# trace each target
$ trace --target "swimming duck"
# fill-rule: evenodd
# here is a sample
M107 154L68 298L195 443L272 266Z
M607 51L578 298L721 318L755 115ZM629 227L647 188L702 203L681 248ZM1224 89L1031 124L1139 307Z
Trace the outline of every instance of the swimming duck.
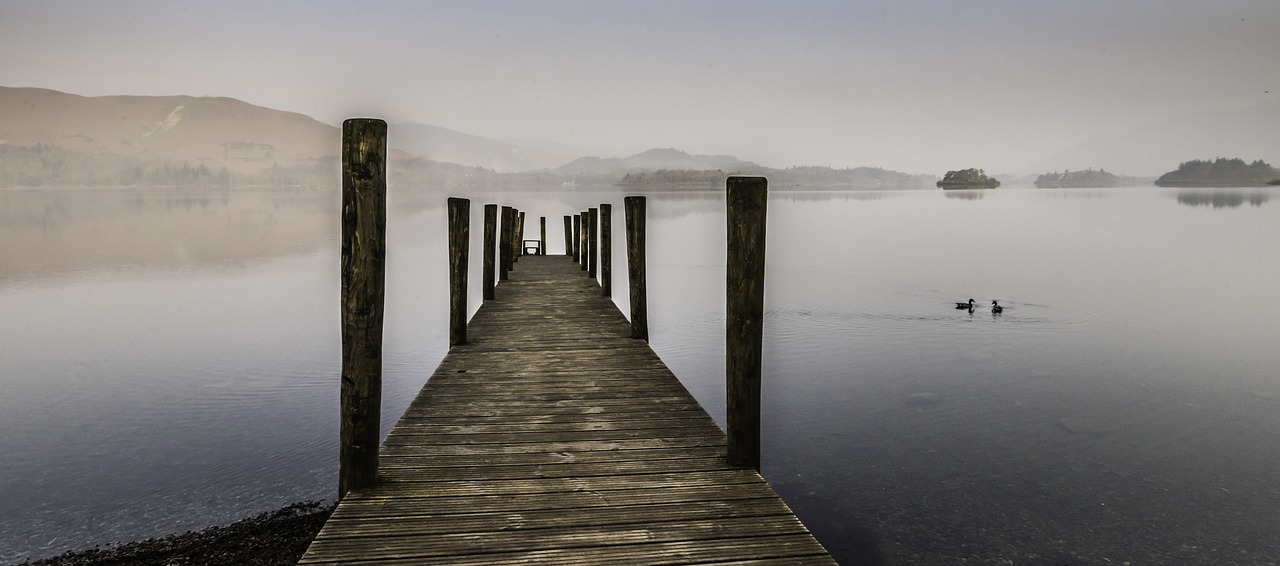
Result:
M959 302L955 303L957 310L966 309L973 310L975 301L971 298L967 303Z
M992 303L992 314L999 314L1003 312L1003 307L999 305L997 301L993 300Z

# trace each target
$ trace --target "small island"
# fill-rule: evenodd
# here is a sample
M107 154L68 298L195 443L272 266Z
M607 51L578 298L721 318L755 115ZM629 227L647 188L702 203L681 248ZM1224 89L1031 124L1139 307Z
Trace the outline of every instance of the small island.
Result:
M1177 170L1166 173L1155 181L1155 185L1165 187L1251 187L1275 185L1280 178L1280 171L1261 160L1248 163L1238 158L1218 158L1213 161L1194 160L1181 163Z
M653 187L657 186L672 187L702 187L706 188L723 187L728 176L723 170L661 169L656 171L640 171L626 173L616 184L622 186L644 186Z
M1091 168L1083 171L1075 171L1065 170L1061 173L1056 172L1043 174L1038 176L1034 183L1037 188L1107 188L1127 186L1136 186L1142 183L1137 178L1118 175L1100 169L1095 171Z
M941 180L935 184L942 189L977 189L994 188L1000 185L999 181L986 175L983 170L970 168L956 171L948 171Z

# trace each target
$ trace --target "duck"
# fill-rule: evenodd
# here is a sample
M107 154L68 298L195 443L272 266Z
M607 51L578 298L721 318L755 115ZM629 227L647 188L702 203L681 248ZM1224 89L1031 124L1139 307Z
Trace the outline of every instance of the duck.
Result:
M957 310L966 309L973 310L975 301L971 298L967 303L963 302L959 302L955 303Z
M997 301L993 300L992 303L992 314L999 314L1003 312L1003 307L999 305Z

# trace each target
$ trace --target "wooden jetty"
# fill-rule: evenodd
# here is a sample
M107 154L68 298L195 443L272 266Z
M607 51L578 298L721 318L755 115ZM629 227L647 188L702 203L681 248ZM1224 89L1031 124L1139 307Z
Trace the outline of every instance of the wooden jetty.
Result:
M466 343L454 346L380 447L377 484L348 491L299 564L669 564L734 563L835 564L829 555L754 468L726 465L726 436L643 340L631 338L631 326L593 278L584 277L578 263L565 256L525 255L467 325Z

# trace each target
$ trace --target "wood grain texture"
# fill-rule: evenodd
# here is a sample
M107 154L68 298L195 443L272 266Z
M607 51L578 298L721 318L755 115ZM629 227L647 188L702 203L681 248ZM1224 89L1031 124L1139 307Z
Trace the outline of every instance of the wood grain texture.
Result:
M573 232L572 236L573 240L573 249L572 258L575 263L579 262L581 258L582 247L581 234L581 224L582 218L580 214L576 214L572 216L572 228Z
M565 236L565 256L573 257L572 218L568 215L564 215L563 219Z
M609 298L612 294L612 249L611 204L604 203L599 206L600 242L600 280L602 296Z
M496 204L485 204L484 209L483 244L484 248L483 254L482 295L484 300L493 300L496 281L496 260L495 256L497 239L497 214L498 208Z
M760 469L760 408L764 299L767 203L767 182L764 177L730 176L726 182L726 221L727 227L726 300L726 416L729 462L734 465Z
M646 226L646 196L626 196L624 200L624 207L629 289L631 336L648 342L646 252L645 238Z
M342 372L340 388L340 455L338 497L342 499L349 490L373 486L377 480L382 372L382 335L384 316L386 236L386 153L387 123L376 119L349 119L343 123L342 161L341 335L342 345Z
M450 347L467 343L467 299L469 252L470 200L451 196L447 201L448 213L448 247L450 271Z
M507 281L513 265L512 260L512 247L510 244L514 228L513 209L508 206L502 206L500 213L500 232L498 249L499 261L499 281Z
M593 280L583 278L579 264L555 257L525 256L518 271L496 288L497 300L485 302L468 326L468 343L452 348L383 443L377 486L348 493L302 559L301 564L686 564L713 562L835 564L826 552L755 470L727 466L725 435L644 341L630 338L631 326Z

